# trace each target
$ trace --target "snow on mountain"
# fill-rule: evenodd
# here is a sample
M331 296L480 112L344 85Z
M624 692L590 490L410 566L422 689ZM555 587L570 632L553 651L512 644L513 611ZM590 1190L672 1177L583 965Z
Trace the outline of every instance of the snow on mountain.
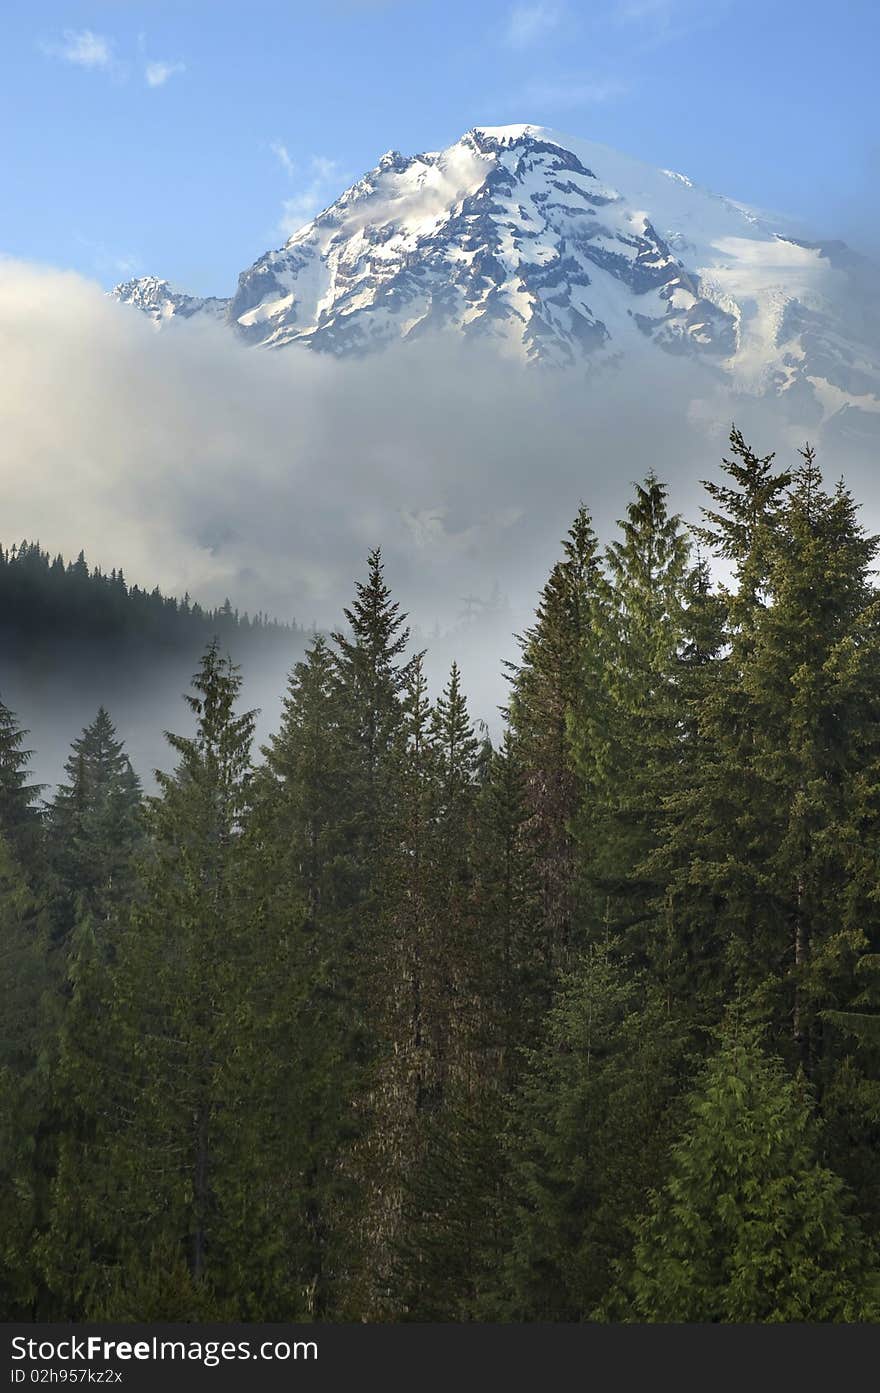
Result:
M600 145L564 136L538 126L475 127L447 150L406 157L392 150L332 205L241 274L232 299L198 301L151 277L116 288L115 296L148 312L157 322L206 312L223 318L247 343L277 348L294 343L338 355L361 353L441 328L483 340L519 359L554 365L622 363L658 349L701 363L740 391L788 398L803 420L820 420L850 404L861 413L880 413L880 337L875 314L856 313L869 282L877 302L880 275L841 243L809 243L743 205L700 188L683 174L654 168Z
M230 302L226 299L196 297L176 289L167 281L154 276L145 276L117 285L110 293L122 303L132 305L148 315L157 325L173 317L190 318L197 314L225 320Z

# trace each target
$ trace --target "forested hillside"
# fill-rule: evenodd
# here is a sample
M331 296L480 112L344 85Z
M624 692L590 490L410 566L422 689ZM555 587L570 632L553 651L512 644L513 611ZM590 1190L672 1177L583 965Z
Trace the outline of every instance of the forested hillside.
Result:
M82 551L75 562L66 562L61 555L53 557L37 543L25 541L5 549L0 545L0 641L6 646L21 644L29 652L62 639L120 645L130 641L142 646L155 645L171 648L216 635L226 638L231 634L275 633L297 627L278 623L262 614L241 616L226 600L224 607L205 610L187 596L181 601L163 595L158 588L150 592L128 584L121 570L104 574L99 567L90 568Z
M282 623L262 615L239 614L227 600L221 608L206 609L186 596L179 600L129 584L121 572L90 567L82 552L74 563L51 555L34 542L23 541L6 549L0 546L0 693L9 704L25 709L36 740L40 779L52 784L58 778L70 738L102 703L120 712L137 769L148 779L163 753L162 731L173 720L180 693L205 645L215 636L236 661L245 665L260 694L283 684L285 672L304 650L308 634L294 622Z
M0 1308L5 1319L429 1321L860 1321L880 1318L880 598L872 580L878 547L845 487L826 488L809 447L788 470L755 454L736 431L698 527L670 514L664 484L649 474L626 506L615 537L601 544L583 507L574 519L511 674L506 731L494 747L474 729L458 667L434 702L376 551L335 634L317 637L291 672L280 726L262 750L254 749L254 716L239 704L240 673L210 640L188 697L194 735L172 735L157 795L145 799L107 710L101 709L71 747L64 783L45 805L28 778L27 713L0 706Z

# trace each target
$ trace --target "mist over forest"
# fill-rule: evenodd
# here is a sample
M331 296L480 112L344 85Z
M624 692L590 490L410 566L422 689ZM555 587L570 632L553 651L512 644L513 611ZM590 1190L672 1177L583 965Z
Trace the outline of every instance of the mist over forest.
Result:
M38 804L20 715L0 703L0 919L5 1017L0 1094L9 1185L1 1192L3 1308L18 1319L396 1321L875 1321L878 1317L876 1140L877 789L880 671L875 539L863 529L852 493L826 483L808 446L786 468L733 433L694 534L669 507L667 488L650 470L626 502L616 535L603 546L583 505L576 512L511 665L505 727L493 742L474 721L457 662L435 697L378 548L371 551L340 628L312 634L288 678L279 722L259 753L239 674L212 637L186 693L189 721L165 734L171 765L149 799L104 704L72 743L57 790ZM118 624L139 607L155 628L248 627L161 600L33 551L1 557L7 586L22 566L79 603L86 628L111 600ZM728 570L720 585L695 542ZM281 636L261 620L249 640Z
M193 1390L240 1358L255 1392L288 1383L300 1356L346 1380L455 1380L483 1354L502 1384L569 1363L627 1385L639 1326L680 1326L682 1346L650 1344L649 1382L698 1366L695 1326L735 1326L727 1352L749 1351L748 1326L787 1325L786 1378L818 1350L804 1326L880 1326L880 281L875 76L880 10L859 0L834 17L802 0L422 0L263 0L91 6L49 0L0 18L3 222L0 281L0 1324L15 1332L11 1381L102 1382Z
M764 447L789 453L810 438L859 494L868 527L880 514L872 440L838 422L808 431L785 404L737 395L698 363L686 377L661 355L640 367L640 391L633 400L627 371L608 367L595 378L500 360L440 336L363 360L341 362L293 348L275 356L249 352L214 323L174 323L160 335L140 313L121 308L81 277L5 260L0 265L0 346L15 344L15 368L0 384L9 472L4 498L2 543L8 548L27 538L72 562L80 553L108 574L117 567L133 585L264 615L306 631L335 626L369 550L378 545L414 623L415 641L428 649L428 677L435 692L454 656L462 665L475 714L497 734L508 687L503 675L574 509L583 501L591 508L599 535L609 537L620 512L620 486L652 469L669 484L671 504L691 521L699 516L700 480L712 472L733 421ZM102 701L112 708L128 741L137 770L149 783L163 753L162 731L173 721L201 650L201 640L141 661L135 646L107 661L58 644L52 663L22 662L20 645L0 652L0 687L12 704L29 710L39 779L54 782L70 740ZM281 687L301 645L229 643L243 670L247 700L261 710L260 738L277 722Z

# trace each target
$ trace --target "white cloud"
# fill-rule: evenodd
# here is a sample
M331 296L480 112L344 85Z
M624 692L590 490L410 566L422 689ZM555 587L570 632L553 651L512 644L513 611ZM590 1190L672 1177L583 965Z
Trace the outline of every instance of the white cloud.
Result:
M280 141L277 140L270 143L270 149L277 159L281 167L288 176L292 177L295 172L295 163L290 155L286 146Z
M105 568L122 565L134 582L219 603L228 593L240 606L333 623L370 546L384 545L393 577L424 622L458 609L461 594L489 592L496 578L513 601L531 603L581 496L594 506L604 525L619 515L626 480L645 458L681 489L689 478L695 488L677 506L692 504L706 470L705 437L686 421L695 381L679 359L659 353L641 369L637 393L627 372L596 378L601 390L586 391L583 373L522 371L484 347L438 336L347 361L295 348L269 353L242 346L228 329L205 320L172 321L161 334L137 309L119 305L84 278L0 258L0 415L5 423L0 482L3 500L2 541L28 536L74 557L81 548ZM748 430L748 404L718 394L701 426L735 418ZM775 449L777 438L765 415L760 448ZM604 468L611 454L621 468Z
M148 62L144 70L144 74L147 85L152 88L163 86L171 76L185 71L185 64L181 62L170 62L162 60Z
M136 309L119 305L80 276L0 259L0 417L3 421L0 542L38 538L49 551L76 557L81 547L94 565L123 567L130 582L215 604L230 596L235 605L335 625L371 546L383 545L391 586L424 633L454 624L465 595L489 596L497 581L513 612L468 640L456 631L443 660L461 659L476 713L489 715L504 694L498 658L513 655L510 634L522 630L580 499L595 510L598 532L606 537L625 504L630 480L651 464L672 485L674 506L694 518L703 499L699 484L723 450L711 433L734 419L763 452L786 446L771 406L733 398L697 379L706 402L693 406L694 378L683 359L659 353L638 371L599 374L592 391L582 372L523 371L477 344L429 337L364 359L339 360L295 348L270 353L242 346L229 330L210 321L172 321L161 333ZM880 515L880 488L870 459L859 476L871 523ZM836 454L835 471L852 467Z
M88 29L76 30L67 29L64 33L61 41L44 43L40 46L46 54L74 65L89 69L108 69L114 64L113 41Z
M303 188L290 198L284 200L280 229L286 237L290 237L342 192L345 177L338 161L322 156L312 156L308 164L309 177ZM294 173L292 161L288 173ZM282 148L286 157L288 152ZM278 150L273 147L279 158Z
M515 49L525 49L541 41L558 28L562 20L563 12L560 6L540 0L537 3L516 5L509 15L504 37L507 44Z

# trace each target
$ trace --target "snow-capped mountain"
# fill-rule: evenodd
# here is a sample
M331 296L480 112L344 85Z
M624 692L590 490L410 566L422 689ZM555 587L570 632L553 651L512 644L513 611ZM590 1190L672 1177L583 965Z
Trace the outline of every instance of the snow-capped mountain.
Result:
M207 315L213 318L225 320L230 302L226 299L196 297L176 289L167 281L154 276L144 276L117 285L111 293L123 303L133 305L145 313L157 324L176 316L184 319L199 315Z
M476 127L446 150L406 157L393 150L325 211L242 273L232 299L198 301L151 277L125 284L112 293L158 320L207 313L221 317L250 344L277 347L295 343L338 355L360 353L441 328L483 340L522 360L589 367L663 350L703 364L741 391L788 397L803 421L822 419L847 407L880 413L880 336L874 315L864 313L866 284L877 301L880 279L874 269L840 243L809 242L743 205L698 187L682 174L650 167L615 151L535 126Z

